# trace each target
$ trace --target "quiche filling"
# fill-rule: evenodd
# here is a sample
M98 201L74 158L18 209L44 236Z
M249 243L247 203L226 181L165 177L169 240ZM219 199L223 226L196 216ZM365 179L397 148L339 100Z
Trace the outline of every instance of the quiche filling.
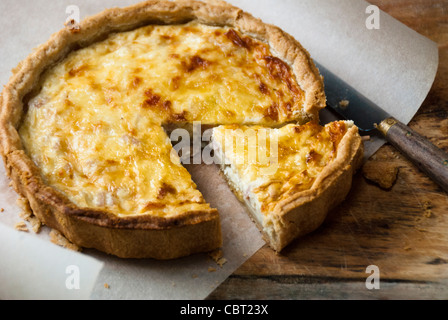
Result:
M354 124L344 121L338 121L323 126L310 122L302 126L290 124L278 129L269 129L259 126L230 125L213 128L213 145L218 157L221 161L222 170L231 185L241 200L246 202L260 225L265 226L270 224L270 213L274 212L278 203L298 192L310 189L320 172L336 158L338 146L347 131Z
M290 122L304 123L309 120L303 108L304 94L288 65L274 56L267 44L240 33L232 28L208 26L192 22L184 25L147 26L128 32L112 34L105 40L74 52L42 76L41 89L30 101L19 132L26 151L42 172L44 179L80 207L105 208L118 215L136 215L149 213L165 217L178 214L180 210L189 211L209 208L188 173L172 155L172 145L162 125L173 124L181 126L196 121L206 125L258 125L275 126ZM323 156L316 161L322 164L330 160L325 149L330 147L317 141L309 147ZM279 170L277 179L289 179L291 187L296 179ZM284 149L286 162L297 161L295 153ZM295 126L289 126L277 132L286 132ZM310 179L315 172L307 168ZM248 176L255 178L254 173L249 169ZM265 183L256 188L265 189ZM301 156L308 151L300 151Z

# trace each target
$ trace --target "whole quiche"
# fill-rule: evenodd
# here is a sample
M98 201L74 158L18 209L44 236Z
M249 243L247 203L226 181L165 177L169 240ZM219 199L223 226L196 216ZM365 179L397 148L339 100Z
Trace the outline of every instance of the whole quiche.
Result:
M1 153L15 190L28 201L34 215L46 225L57 230L78 246L92 248L124 258L144 258L171 259L216 249L222 245L219 212L207 203L173 149L168 133L177 128L191 130L193 122L199 122L206 128L212 128L216 153L225 156L229 164L223 167L230 184L249 208L269 244L278 251L297 237L318 227L329 210L346 196L351 184L352 175L361 162L362 146L356 127L346 121L320 128L318 113L326 104L323 80L306 50L292 37L275 26L266 24L240 9L222 2L210 3L199 1L146 1L130 7L109 9L74 25L69 25L55 34L16 67L0 98L1 112L0 123ZM260 179L260 167L255 161L238 166L234 160L242 156L217 142L227 128L234 138L250 129L257 131L266 128L280 140L276 155L278 170L269 176Z

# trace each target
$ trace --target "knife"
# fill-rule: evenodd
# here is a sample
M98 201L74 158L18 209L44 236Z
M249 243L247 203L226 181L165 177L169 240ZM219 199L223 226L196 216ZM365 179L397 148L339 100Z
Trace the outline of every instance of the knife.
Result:
M347 120L352 120L359 129L361 135L378 134L384 137L387 141L408 158L419 168L437 183L444 191L448 193L448 154L434 145L424 137L393 117L370 100L320 64L316 62L315 63L324 79L325 87L325 91L327 98L327 106L337 114L341 118Z

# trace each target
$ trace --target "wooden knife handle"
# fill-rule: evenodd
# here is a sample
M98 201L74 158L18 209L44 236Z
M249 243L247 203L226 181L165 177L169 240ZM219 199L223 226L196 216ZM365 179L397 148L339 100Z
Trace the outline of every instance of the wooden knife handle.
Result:
M381 122L377 127L377 128L385 137L388 142L389 142L412 161L417 166L443 188L448 194L448 154L435 146L425 138L394 118L388 118Z

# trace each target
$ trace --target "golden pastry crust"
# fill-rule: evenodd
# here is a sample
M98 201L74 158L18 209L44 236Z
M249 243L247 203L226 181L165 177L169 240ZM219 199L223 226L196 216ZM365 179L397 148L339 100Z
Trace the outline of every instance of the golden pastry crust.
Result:
M232 27L243 33L267 42L277 55L291 66L299 84L305 93L304 118L317 119L319 110L326 106L322 80L309 55L296 40L276 27L266 24L237 8L229 5L213 5L197 1L148 1L130 7L110 9L81 22L76 30L68 27L53 35L48 42L39 47L15 68L9 82L5 87L0 98L1 111L0 120L1 153L9 176L17 192L27 198L34 213L43 223L62 232L70 241L82 247L95 248L108 253L127 258L144 258L171 259L195 253L213 250L222 244L218 212L214 209L193 212L185 212L174 218L168 219L146 216L119 218L115 215L103 210L85 209L77 207L59 192L45 183L40 171L25 152L18 132L29 98L39 91L39 83L41 75L68 55L71 51L86 47L105 38L112 33L127 31L149 24L179 24L195 20L205 24Z

